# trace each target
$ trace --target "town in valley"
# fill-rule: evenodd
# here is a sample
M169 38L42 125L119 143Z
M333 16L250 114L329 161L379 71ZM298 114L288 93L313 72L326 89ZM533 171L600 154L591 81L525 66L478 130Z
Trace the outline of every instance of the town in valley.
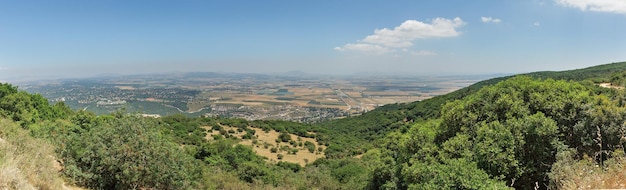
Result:
M147 117L159 117L167 115L181 114L193 117L206 116L213 116L243 118L250 120L264 119L293 121L311 123L362 114L383 105L418 101L448 93L471 84L489 76L433 76L429 77L403 76L320 76L301 73L291 73L272 75L264 74L215 73L209 72L201 73L181 73L101 77L84 79L63 79L21 83L20 88L33 93L38 93L49 99L51 103L62 102L76 110L85 110L100 114L106 114L120 110L139 113Z

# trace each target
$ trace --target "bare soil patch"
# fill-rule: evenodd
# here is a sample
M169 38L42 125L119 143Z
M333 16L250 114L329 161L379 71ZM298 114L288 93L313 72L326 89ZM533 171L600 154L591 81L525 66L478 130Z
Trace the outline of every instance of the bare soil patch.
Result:
M602 87L607 88L620 89L624 89L624 87L620 86L615 86L610 83L600 83L599 86Z

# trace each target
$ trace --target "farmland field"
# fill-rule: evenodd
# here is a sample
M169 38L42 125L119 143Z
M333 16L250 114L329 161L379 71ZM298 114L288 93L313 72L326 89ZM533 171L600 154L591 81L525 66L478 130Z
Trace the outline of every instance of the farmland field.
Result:
M488 76L424 77L381 77L353 76L349 77L329 76L281 76L254 74L211 73L185 73L168 75L143 75L119 77L98 78L78 81L73 80L41 81L19 85L32 93L39 93L54 102L62 101L74 109L84 109L100 114L106 114L120 109L159 116L178 114L193 116L218 116L244 118L249 120L264 119L272 119L305 122L316 122L353 115L358 115L383 105L419 101L456 90Z

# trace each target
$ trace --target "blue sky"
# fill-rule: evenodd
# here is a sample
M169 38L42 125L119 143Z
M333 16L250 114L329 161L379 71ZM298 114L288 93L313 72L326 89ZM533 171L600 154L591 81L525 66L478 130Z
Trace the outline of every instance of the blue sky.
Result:
M162 1L158 0L106 1L50 1L0 0L0 79L9 80L28 78L96 76L102 74L125 74L200 71L216 72L269 73L296 71L320 74L413 74L417 75L450 74L518 73L542 70L565 70L613 62L626 61L626 0L594 0L444 1L349 1L303 1L299 0L265 1L221 0L217 1Z

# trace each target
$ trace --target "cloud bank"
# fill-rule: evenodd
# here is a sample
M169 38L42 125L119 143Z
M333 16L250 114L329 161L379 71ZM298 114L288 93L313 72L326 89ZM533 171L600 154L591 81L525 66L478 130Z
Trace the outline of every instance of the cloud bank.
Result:
M502 20L497 18L487 17L481 17L481 21L484 23L497 23L495 24L502 22Z
M360 40L355 43L349 43L343 46L333 48L338 51L356 51L382 54L407 48L413 46L413 41L419 39L438 38L455 37L461 35L461 32L457 31L457 29L465 24L461 18L457 17L453 19L435 18L429 23L413 20L407 20L398 26L392 29L385 28L381 29L376 29L372 35L367 36L362 40Z
M577 8L583 11L588 11L604 12L620 14L626 14L626 0L554 0L559 4L563 6Z

